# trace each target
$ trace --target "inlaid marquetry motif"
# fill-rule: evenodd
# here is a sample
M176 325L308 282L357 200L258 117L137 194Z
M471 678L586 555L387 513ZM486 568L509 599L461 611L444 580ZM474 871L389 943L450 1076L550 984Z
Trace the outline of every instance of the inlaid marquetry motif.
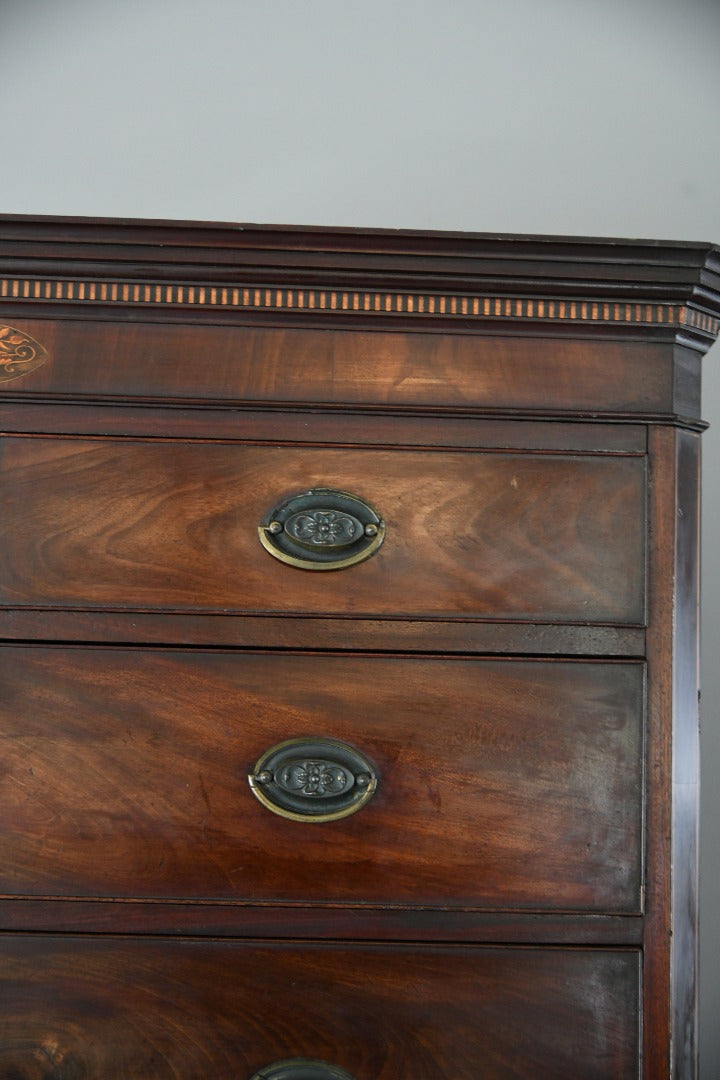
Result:
M46 349L31 337L23 332L6 325L0 325L0 383L9 381L29 373L41 366L49 358Z
M684 305L651 301L628 302L611 300L513 297L490 295L350 289L314 287L240 286L216 284L159 283L60 279L0 278L0 299L51 303L169 308L218 309L242 311L262 311L319 315L341 315L360 318L373 316L414 318L420 321L435 318L447 320L519 321L526 322L684 327L714 336L720 334L720 318Z

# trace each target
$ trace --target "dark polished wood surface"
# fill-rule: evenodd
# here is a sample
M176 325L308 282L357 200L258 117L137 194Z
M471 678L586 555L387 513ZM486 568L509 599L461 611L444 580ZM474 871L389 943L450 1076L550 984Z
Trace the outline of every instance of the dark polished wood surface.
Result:
M403 658L93 649L0 648L0 721L8 739L0 797L9 825L0 843L1 893L368 903L625 912L639 911L644 670L642 664ZM322 734L352 745L370 758L380 775L379 789L365 808L345 820L323 823L286 821L259 804L248 787L247 776L263 752L286 739Z
M444 414L431 410L386 410L378 411L319 406L264 408L251 405L236 406L199 404L189 407L156 403L95 404L22 402L22 408L0 396L0 433L119 436L161 439L166 438L205 443L233 441L249 444L399 448L556 452L645 454L647 447L647 428L640 424L587 423L513 420L505 423L479 416Z
M548 623L480 621L473 619L418 619L321 616L202 614L123 611L0 608L0 637L4 640L98 643L211 646L411 652L458 654L505 654L514 655L644 657L646 630L639 627Z
M643 460L637 457L494 454L335 448L298 448L179 443L7 437L0 442L0 600L6 605L304 613L465 616L643 624L644 618L645 477ZM259 544L257 528L273 508L288 497L315 487L348 491L372 504L387 524L387 536L377 555L343 573L306 574L276 562Z
M277 1060L297 1057L318 1058L347 1069L358 1080L512 1080L529 1077L540 1080L616 1080L634 1075L639 1033L639 955L636 949L602 951L512 948L337 946L290 943L277 946L226 942L60 938L35 935L0 940L0 984L5 1005L0 1016L0 1070L4 1076L35 1080L65 1076L86 1080L199 1080L203 1078L249 1078L256 1070Z
M706 244L65 219L0 218L0 1077L26 1080L242 1080L282 1057L324 1058L360 1080L695 1080L698 442L701 356L720 331L720 252ZM270 746L301 734L340 738L365 753L380 777L378 791L355 816L322 824L282 820L253 797L246 775ZM321 575L280 564L259 544L258 525L278 502L313 486L346 489L377 507L388 527L381 549L357 567Z
M592 342L538 337L522 340L505 336L448 335L329 330L170 325L27 320L14 317L13 325L27 332L49 351L49 360L33 374L32 384L15 380L10 392L24 398L158 400L234 403L315 404L444 410L487 409L561 414L579 411L625 415L673 411L673 349L660 343L651 346L615 341Z
M650 672L648 706L648 768L656 780L648 786L646 847L649 866L645 928L646 977L658 992L647 996L645 1046L648 1075L694 1076L697 1065L697 823L699 730L697 718L698 686L697 646L699 591L698 569L699 447L697 438L689 433L662 429L651 431L653 541L651 545L650 573L658 585L651 593L648 664Z
M0 919L5 930L23 932L144 934L278 940L314 939L363 941L540 945L624 947L643 945L644 919L639 915L602 915L544 911L540 912L517 911L512 913L481 909L425 908L407 905L371 905L250 903L246 901L102 899L44 897L40 899L0 896Z

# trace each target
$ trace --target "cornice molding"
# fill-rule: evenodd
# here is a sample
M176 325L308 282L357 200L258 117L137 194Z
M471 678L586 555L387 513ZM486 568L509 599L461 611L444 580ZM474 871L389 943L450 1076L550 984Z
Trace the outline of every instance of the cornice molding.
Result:
M483 324L504 323L614 329L623 333L668 332L704 349L720 334L720 251L707 244L670 242L376 230L362 230L8 216L0 218L0 312L32 309L41 317L151 318L158 310L192 318L270 316L330 325L339 321L455 329L480 332Z

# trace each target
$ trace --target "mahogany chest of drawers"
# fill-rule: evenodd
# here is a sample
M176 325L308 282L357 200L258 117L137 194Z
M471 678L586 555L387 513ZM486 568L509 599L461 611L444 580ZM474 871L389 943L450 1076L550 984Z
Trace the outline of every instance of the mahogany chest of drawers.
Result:
M720 329L720 253L702 244L9 217L0 220L0 988L0 1076L9 1080L603 1080L695 1076L699 360Z

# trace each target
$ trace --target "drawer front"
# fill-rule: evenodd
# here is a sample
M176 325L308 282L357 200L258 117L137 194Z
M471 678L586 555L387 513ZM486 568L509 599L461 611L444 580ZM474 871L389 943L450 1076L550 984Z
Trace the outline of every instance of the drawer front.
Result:
M256 901L465 906L637 913L640 907L644 666L635 662L534 661L94 648L9 647L0 650L0 711L4 764L0 793L5 828L0 843L0 891L14 895L221 899ZM378 774L378 789L359 811L338 821L287 820L253 797L247 777L263 754L285 740L317 736L338 740L363 754Z
M93 439L6 437L0 445L0 604L9 608L30 606L192 611L485 618L642 624L644 620L645 502L644 457L292 447ZM381 548L363 563L329 573L309 572L277 561L261 545L257 527L286 498L313 488L335 488L360 497L377 510L387 529Z
M603 951L519 948L426 948L290 945L279 946L218 942L33 937L0 939L2 1001L0 1020L0 1074L30 1080L64 1076L93 1080L197 1080L212 1077L246 1080L276 1061L301 1058L319 1060L345 1070L356 1080L550 1080L623 1080L638 1076L639 958L635 950Z

